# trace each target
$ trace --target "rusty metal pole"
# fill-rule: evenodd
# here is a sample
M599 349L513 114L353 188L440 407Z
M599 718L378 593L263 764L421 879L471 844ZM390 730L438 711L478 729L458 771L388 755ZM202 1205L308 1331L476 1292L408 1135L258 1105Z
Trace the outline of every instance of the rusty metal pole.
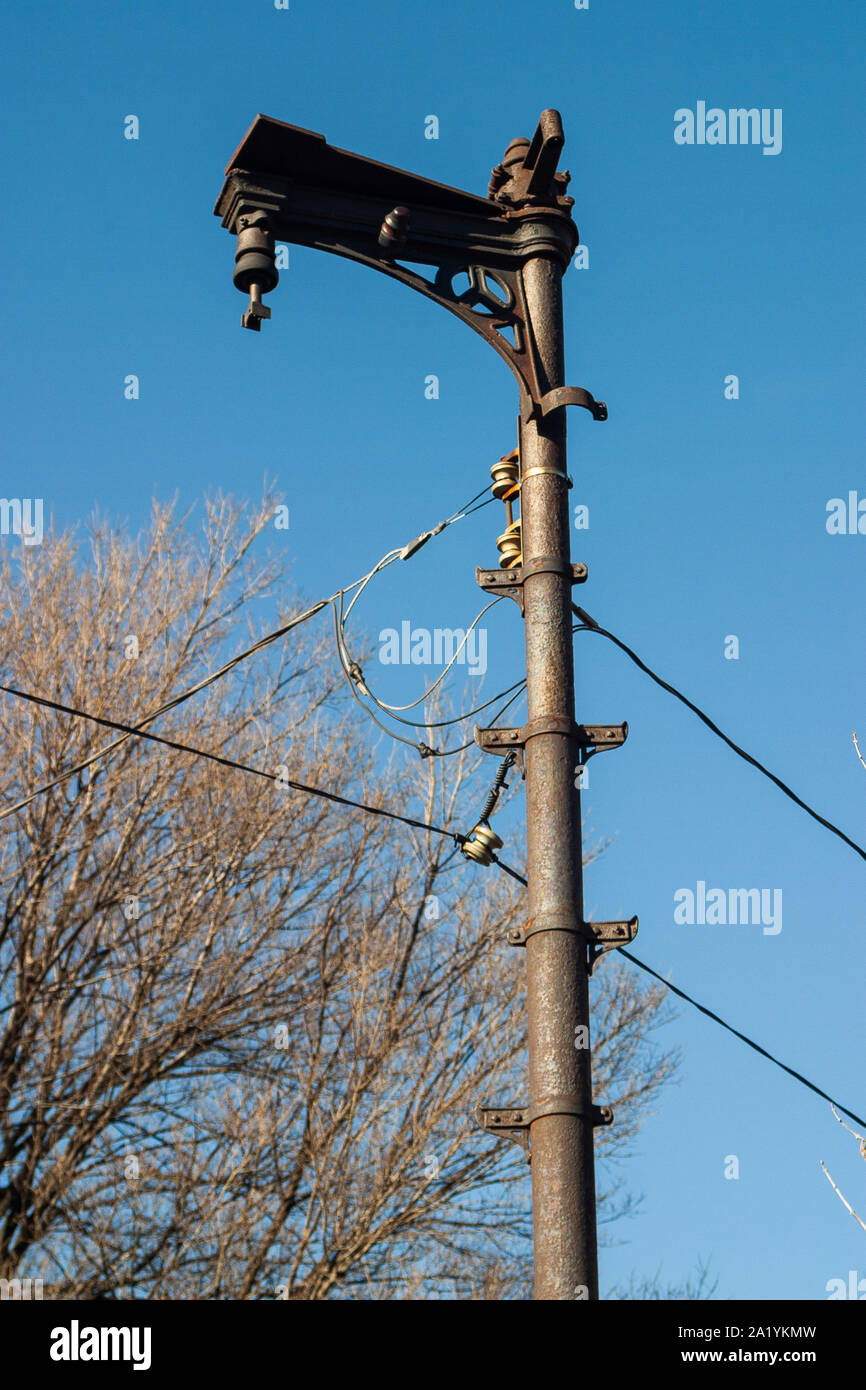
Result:
M546 1113L531 1123L535 1299L598 1298L598 1281L587 948L579 929L583 920L580 794L577 788L574 719L574 684L565 409L543 418L523 422L521 445L521 503L527 681L526 785L530 934L526 942L530 1101L533 1109L549 1106L581 1113ZM560 264L552 258L536 257L524 264L523 275L528 307L548 390L564 384L563 324ZM532 573L532 561L542 556L561 563L561 573ZM536 722L559 723L561 731L531 732Z
M476 1107L476 1120L488 1132L531 1148L537 1299L598 1298L592 1124L612 1121L609 1109L592 1107L588 993L589 958L633 940L638 921L586 923L583 918L578 761L624 742L627 726L575 725L570 586L586 579L585 565L570 566L564 406L581 406L596 420L607 419L607 407L584 389L564 386L561 276L579 239L566 190L570 175L556 170L565 137L557 110L542 111L534 136L512 140L483 198L329 145L321 135L259 115L231 159L215 211L238 241L234 282L251 299L242 324L256 330L269 315L261 296L277 283L274 237L336 253L399 280L457 316L494 347L518 380L521 406L520 522L508 524L508 555L498 570L476 569L476 580L485 592L521 597L526 627L528 722L524 729L475 728L478 746L500 758L509 750L526 758L530 923L508 933L511 945L527 947L530 1105ZM417 272L418 264L436 268L432 279ZM513 549L517 524L523 529L519 553Z

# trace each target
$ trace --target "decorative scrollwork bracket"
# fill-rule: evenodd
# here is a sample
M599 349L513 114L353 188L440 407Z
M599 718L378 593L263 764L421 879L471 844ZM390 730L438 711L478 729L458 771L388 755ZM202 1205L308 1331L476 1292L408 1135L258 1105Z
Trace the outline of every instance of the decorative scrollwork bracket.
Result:
M494 169L486 199L329 146L322 136L259 115L229 164L215 211L226 228L238 234L253 213L265 214L265 227L274 238L325 250L368 266L402 282L454 314L483 337L506 362L519 383L522 419L540 419L569 404L584 407L597 420L607 419L607 407L584 389L550 385L546 378L527 301L522 271L528 259L550 257L564 272L579 241L572 213L573 199L565 195L569 174L555 171L563 141L559 113L546 110L532 140L512 141L501 164Z

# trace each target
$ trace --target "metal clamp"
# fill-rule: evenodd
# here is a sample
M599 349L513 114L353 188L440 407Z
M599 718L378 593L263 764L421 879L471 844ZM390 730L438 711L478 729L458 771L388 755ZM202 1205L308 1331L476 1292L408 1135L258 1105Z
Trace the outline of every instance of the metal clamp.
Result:
M522 740L524 744L534 737L540 735L553 733L579 736L581 727L576 724L569 716L554 716L538 717L524 725L520 731Z
M476 566L476 583L485 592L513 597L517 602L522 615L525 613L523 583L528 576L543 573L561 574L569 577L572 584L585 583L588 577L588 567L583 563L568 564L554 557L540 556L529 560L520 565L504 570L500 568L491 570Z
M596 401L590 392L582 388L561 386L550 390L533 403L533 411L530 418L537 412L542 418L559 408L571 405L583 407L588 410L596 421L606 421L609 415L605 402Z
M509 1140L524 1149L528 1163L531 1159L530 1140L530 1128L533 1122L545 1116L554 1115L573 1115L580 1118L587 1118L586 1110L576 1096L553 1096L527 1106L510 1106L502 1107L481 1105L475 1106L474 1117L479 1127L498 1138ZM613 1112L611 1107L592 1104L590 1112L593 1128L613 1124Z
M517 927L509 929L506 937L508 944L517 947L525 946L529 937L538 933L549 931L564 931L578 934L582 931L575 913L567 912L550 912L539 914L528 922L525 927Z
M521 485L534 476L554 476L566 482L570 490L573 486L573 481L570 475L559 469L545 466L534 466L525 470L521 469L520 476L520 481Z
M549 1097L545 1100L531 1104L527 1112L527 1122L529 1126L537 1119L550 1115L572 1115L582 1118L586 1118L586 1110L577 1097L569 1095ZM590 1115L594 1127L601 1127L613 1123L613 1111L611 1107L592 1104L590 1108Z
M547 556L538 556L523 561L521 568L522 581L532 575L546 573L561 574L569 577L572 583L584 583L588 576L587 566L582 563L576 563L570 564L557 557Z
M501 756L509 750L515 750L515 760L525 779L525 760L524 751L526 742L536 735L554 733L574 735L581 751L583 764L596 753L623 745L627 737L628 726L625 722L620 725L579 725L567 716L550 716L537 719L520 728L474 727L474 742L485 752Z
M525 927L517 927L509 929L506 937L508 944L517 947L524 947L531 936L541 932L554 931L572 932L585 938L588 946L587 967L590 974L598 957L606 952L631 943L635 940L640 924L636 915L627 921L579 922L570 912L549 912L539 914L528 922Z

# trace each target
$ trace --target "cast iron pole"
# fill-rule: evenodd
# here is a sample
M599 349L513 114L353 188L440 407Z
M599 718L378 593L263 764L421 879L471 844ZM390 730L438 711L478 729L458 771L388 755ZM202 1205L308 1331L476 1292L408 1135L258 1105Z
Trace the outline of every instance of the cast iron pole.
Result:
M523 421L521 453L521 504L527 681L526 791L530 922L534 928L526 943L530 1104L536 1107L559 1101L580 1113L545 1113L531 1124L535 1299L598 1298L592 1098L587 948L580 931L583 920L580 796L577 786L574 723L574 683L565 410L557 410L543 420ZM524 264L525 293L549 390L564 385L561 267L553 258L537 257ZM560 562L561 572L532 573L531 561L540 556ZM531 732L536 722L558 723L561 731Z
M624 742L626 726L576 726L574 716L571 589L586 578L585 565L570 566L564 406L580 406L602 421L608 409L587 390L564 385L561 277L578 242L566 172L556 172L564 136L558 111L543 111L533 138L512 140L484 198L328 145L323 136L259 115L229 163L215 212L238 238L234 284L251 299L241 322L254 330L271 315L261 297L277 284L274 237L338 254L394 277L459 317L492 346L516 376L520 392L520 549L493 571L478 568L475 576L485 592L522 594L525 615L528 721L524 729L475 729L476 742L490 754L522 750L525 757L529 864L529 923L509 933L510 944L527 946L530 1105L476 1107L476 1119L487 1131L531 1148L536 1299L598 1298L592 1124L612 1121L607 1107L592 1108L588 993L589 956L633 940L638 922L585 923L583 916L578 759ZM432 267L433 276L418 274L418 265Z

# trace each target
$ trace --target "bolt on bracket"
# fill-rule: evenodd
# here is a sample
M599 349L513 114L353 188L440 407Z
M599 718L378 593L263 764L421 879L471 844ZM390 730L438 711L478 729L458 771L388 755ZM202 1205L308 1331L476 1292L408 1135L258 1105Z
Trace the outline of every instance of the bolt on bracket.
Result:
M619 725L586 725L578 726L578 736L580 740L584 763L597 753L622 746L626 741L628 734L628 725L626 721Z
M587 967L590 975L598 958L607 952L632 943L638 934L639 919L636 915L627 921L609 921L584 924L592 934L588 947Z
M526 578L534 574L547 573L563 574L569 576L573 584L585 583L588 577L588 569L585 563L567 564L559 558L542 556L533 558L520 565L507 570L476 567L476 582L483 591L514 598L524 616L524 598L523 585Z
M493 1106L480 1104L475 1107L474 1118L480 1128L498 1138L509 1140L522 1148L531 1163L530 1128L534 1121L545 1116L566 1114L586 1118L586 1109L575 1095L549 1097L543 1100L527 1106ZM613 1110L608 1106L600 1106L593 1104L590 1111L593 1128L613 1124Z
M619 725L579 725L566 716L550 716L532 721L521 728L474 727L474 742L485 752L500 756L509 751L515 751L515 761L525 779L525 744L533 737L541 734L558 733L574 736L581 751L584 763L597 752L621 746L627 738L628 726L625 722Z
M514 761L522 776L525 780L525 763L522 730L518 728L483 728L475 725L473 733L475 743L485 752L502 757L506 752L513 751L515 755Z
M599 955L634 942L638 931L639 920L636 915L627 921L579 922L569 913L548 913L535 916L525 926L508 929L507 938L508 944L517 947L524 947L531 936L544 931L570 931L585 938L588 950L587 965L590 974Z

